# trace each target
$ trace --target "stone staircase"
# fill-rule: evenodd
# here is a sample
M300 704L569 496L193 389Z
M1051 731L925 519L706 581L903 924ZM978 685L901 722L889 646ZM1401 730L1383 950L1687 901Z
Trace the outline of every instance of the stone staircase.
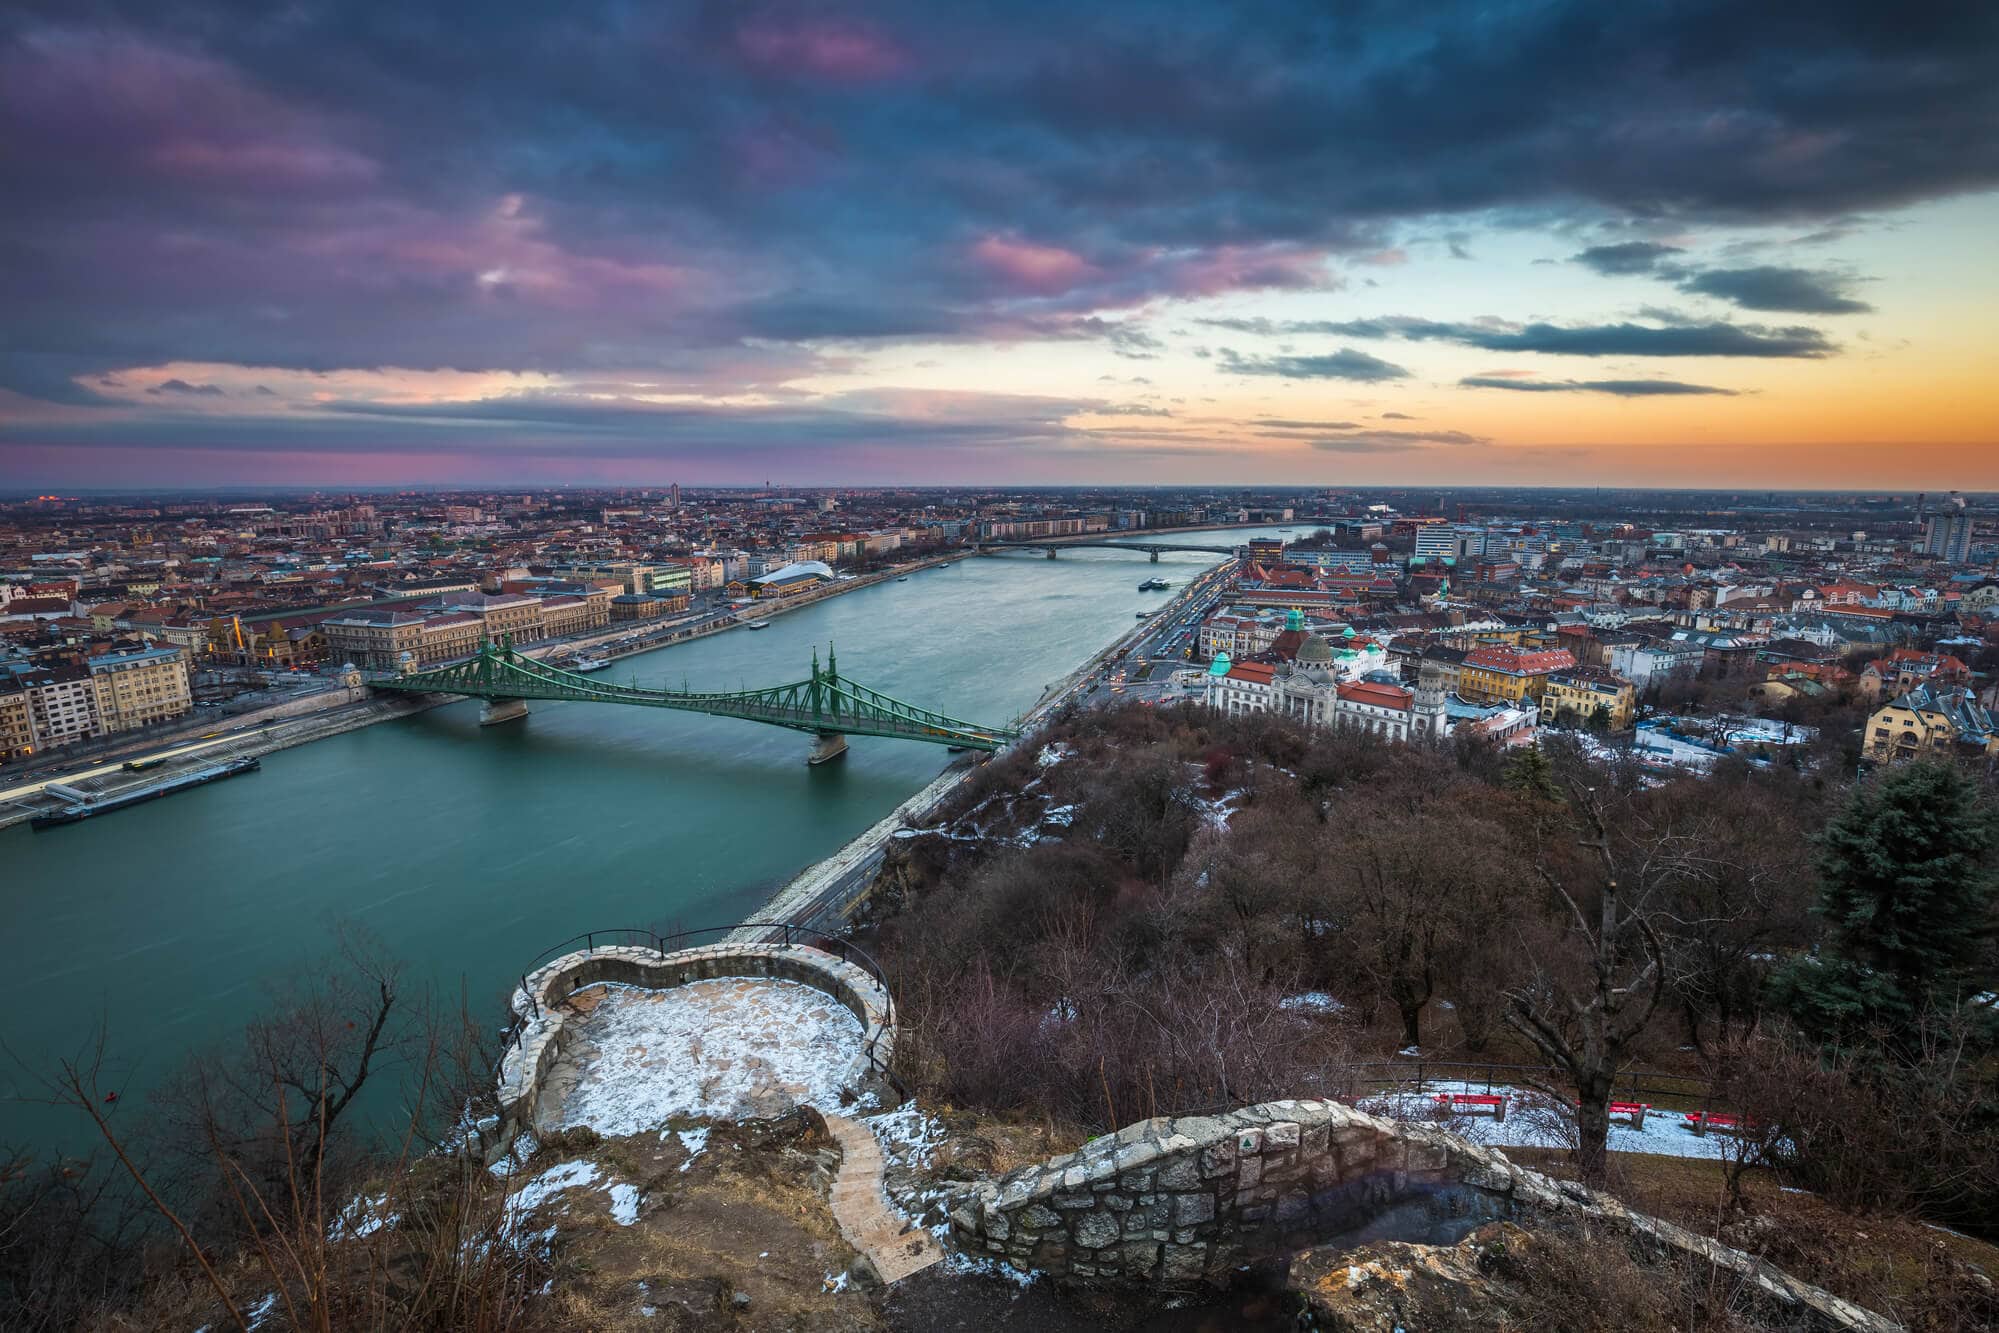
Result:
M831 1193L831 1208L845 1240L865 1257L885 1286L893 1284L940 1261L944 1255L934 1238L926 1231L908 1225L889 1208L881 1187L884 1164L879 1146L868 1127L844 1116L825 1114L827 1127L841 1147L842 1158Z

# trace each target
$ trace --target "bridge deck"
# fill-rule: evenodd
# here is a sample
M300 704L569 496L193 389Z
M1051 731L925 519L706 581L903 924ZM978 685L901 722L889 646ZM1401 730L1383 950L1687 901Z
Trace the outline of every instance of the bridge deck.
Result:
M861 735L913 740L986 751L996 751L1019 734L1012 728L982 726L906 703L840 676L832 656L822 670L815 654L809 679L760 689L729 692L676 691L600 682L515 653L510 643L484 645L477 656L455 664L372 682L376 689L416 693L450 693L495 700L533 699L646 706L730 717L821 735Z

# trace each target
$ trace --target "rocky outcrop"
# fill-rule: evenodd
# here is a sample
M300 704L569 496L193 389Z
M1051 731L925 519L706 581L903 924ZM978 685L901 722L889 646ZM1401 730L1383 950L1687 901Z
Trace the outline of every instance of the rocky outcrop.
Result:
M1752 1290L1833 1328L1889 1333L1896 1325L1717 1242L1628 1209L1614 1199L1516 1166L1504 1154L1432 1128L1385 1120L1333 1101L1289 1100L1248 1107L1223 1115L1153 1119L962 1193L949 1208L953 1238L965 1251L1049 1275L1171 1284L1219 1278L1244 1262L1330 1244L1355 1245L1381 1240L1448 1246L1493 1219L1564 1215L1612 1226L1641 1249L1668 1250L1733 1273Z

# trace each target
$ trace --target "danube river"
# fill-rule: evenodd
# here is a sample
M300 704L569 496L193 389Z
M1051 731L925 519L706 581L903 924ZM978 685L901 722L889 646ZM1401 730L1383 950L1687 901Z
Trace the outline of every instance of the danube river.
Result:
M268 985L331 951L336 923L358 922L421 977L499 1023L508 984L538 952L584 930L627 925L701 927L740 921L801 868L832 853L938 774L952 757L939 746L855 737L843 761L807 767L808 736L758 724L634 707L536 702L526 722L482 730L469 700L265 756L262 771L54 831L0 830L0 959L14 996L0 1030L13 1054L35 1067L82 1046L102 1018L114 1060L141 1089L191 1049L229 1039L263 1004ZM1136 592L1136 583L1156 573L1179 586L1218 556L1065 551L1056 562L1025 554L966 559L776 617L765 631L737 630L617 661L606 678L724 690L804 678L814 646L836 645L843 675L966 720L1003 725L1034 703L1048 686L1172 594ZM48 1111L0 1100L0 1145L75 1139ZM1161 536L1159 540L1228 545L1275 529ZM0 1094L27 1092L18 1066L0 1067Z

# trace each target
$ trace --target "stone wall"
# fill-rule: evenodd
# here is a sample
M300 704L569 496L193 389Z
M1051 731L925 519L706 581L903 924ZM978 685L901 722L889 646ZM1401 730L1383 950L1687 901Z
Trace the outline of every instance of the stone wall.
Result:
M668 953L637 947L604 947L562 955L530 974L512 998L513 1011L525 1022L519 1043L506 1052L499 1071L498 1123L481 1129L486 1156L497 1158L519 1131L533 1123L543 1077L562 1051L568 1016L558 1004L580 988L601 982L664 990L698 980L748 976L790 981L822 990L836 999L860 1021L864 1041L842 1083L858 1091L892 1060L895 1032L890 997L869 972L826 951L802 945L728 943Z
M1564 1213L1610 1225L1649 1247L1687 1254L1731 1272L1765 1296L1833 1328L1892 1333L1894 1324L1726 1246L1626 1208L1615 1199L1520 1168L1502 1154L1438 1129L1380 1119L1333 1101L1292 1100L1247 1107L1224 1115L1151 1119L953 1198L948 1216L959 1249L1053 1276L1174 1283L1216 1279L1249 1260L1321 1245L1389 1240L1452 1244L1488 1219Z

